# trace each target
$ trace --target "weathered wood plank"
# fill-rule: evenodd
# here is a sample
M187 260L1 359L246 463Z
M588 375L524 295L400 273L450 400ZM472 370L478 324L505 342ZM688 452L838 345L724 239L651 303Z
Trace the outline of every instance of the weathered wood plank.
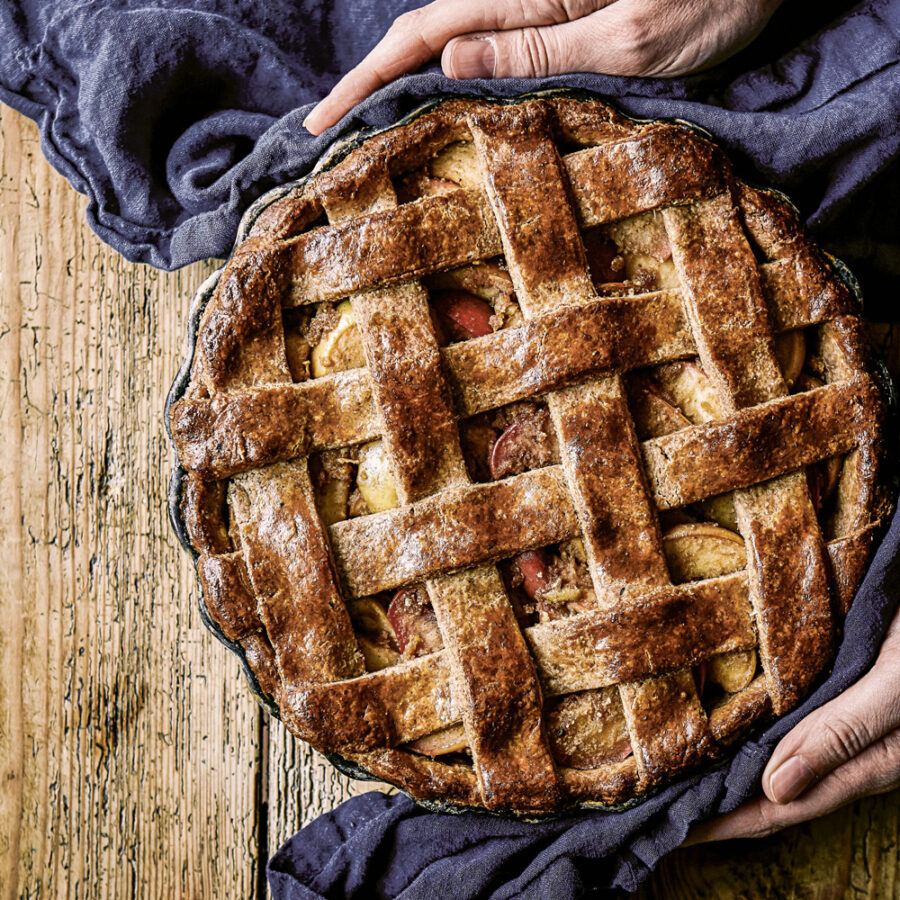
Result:
M303 742L294 739L278 720L270 724L268 736L269 762L268 793L268 831L270 855L297 830L350 797L376 789L392 792L392 788L379 782L369 782L352 779L340 773L326 759Z
M0 417L3 462L0 468L0 622L0 780L0 897L254 896L256 885L259 712L226 650L210 638L199 619L193 574L166 521L165 492L172 459L162 424L163 399L182 352L188 299L211 265L197 265L171 276L130 264L96 240L83 221L84 201L42 160L35 126L5 108L0 121Z

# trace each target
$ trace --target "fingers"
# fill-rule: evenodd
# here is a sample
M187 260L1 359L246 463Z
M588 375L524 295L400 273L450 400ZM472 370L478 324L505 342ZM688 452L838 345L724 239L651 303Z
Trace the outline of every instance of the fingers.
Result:
M900 730L896 730L875 742L859 755L827 775L808 793L793 802L785 804L774 803L764 796L754 798L731 813L692 829L684 845L740 838L765 836L783 828L827 814L859 798L888 791L900 785Z
M839 696L805 718L780 742L767 766L762 779L762 786L767 798L775 803L789 803L830 772L860 754L872 743L900 726L900 669L891 656L882 656L869 673Z
M392 80L416 69L439 54L449 40L458 35L482 31L502 30L530 25L550 25L584 15L613 0L544 0L538 3L523 3L516 0L494 0L487 4L477 0L436 0L426 6L406 13L396 19L385 36L362 62L341 79L328 96L311 111L304 123L305 128L317 135L339 119L357 103Z
M576 21L540 27L533 26L489 33L467 34L450 40L444 49L441 62L444 73L451 78L508 77L541 77L569 72L602 72L615 75L646 75L649 66L658 61L656 49L645 42L643 34L634 19L635 4L629 0L604 5L602 9Z
M737 5L731 0L537 0L527 3L517 0L438 0L400 16L366 58L338 82L330 94L310 112L303 125L314 134L319 134L371 93L442 53L444 73L453 78L502 77L536 77L576 71L623 75L680 75L717 62L748 43L760 31L780 0L745 0Z

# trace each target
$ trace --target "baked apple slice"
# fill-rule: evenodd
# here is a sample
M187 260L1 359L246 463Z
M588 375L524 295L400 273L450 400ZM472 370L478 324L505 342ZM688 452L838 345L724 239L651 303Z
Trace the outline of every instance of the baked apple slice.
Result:
M604 227L605 233L619 248L623 254L638 254L651 257L660 263L672 259L672 251L662 214L654 210L623 219Z
M793 386L796 380L800 375L806 359L806 341L802 330L796 329L779 334L775 339L775 351L784 378L789 388Z
M726 417L727 411L722 408L717 395L708 377L699 364L691 361L665 363L654 370L653 376L662 388L680 408L684 415L695 425Z
M353 450L326 450L310 459L309 470L314 489L317 509L324 525L330 525L348 518L348 506L354 475Z
M665 435L689 427L692 423L653 380L647 376L639 373L634 373L628 380L628 393L629 405L635 424L638 440L644 440Z
M493 333L491 322L494 312L490 304L474 294L464 290L444 290L432 293L431 298L432 307L436 310L441 325L441 329L451 342L467 340Z
M545 407L539 407L521 414L504 430L493 444L489 459L489 466L492 479L498 480L533 469L549 465L557 460L557 450L549 412Z
M411 742L407 745L409 749L430 757L436 757L466 750L468 746L463 724L455 724Z
M336 306L338 317L336 324L327 332L322 337L310 352L310 369L313 377L320 377L340 371L361 367L366 365L362 341L354 318L350 301L346 300Z
M356 633L361 650L364 656L367 671L377 671L395 664L399 660L400 654L395 632L382 605L374 598L361 598L348 602L348 611Z
M739 650L719 655L706 661L705 667L707 676L710 681L721 686L726 693L735 693L747 687L755 676L757 668L757 656L756 651L751 649L743 651Z
M744 540L739 534L709 523L691 523L678 525L668 530L663 536L663 546L673 581L679 583L725 575L746 568L747 558Z
M698 505L704 517L733 532L739 532L732 494L728 493L715 496L702 501Z
M437 623L436 616L423 586L412 586L398 590L394 595L388 607L386 615L395 635L400 651L407 660L438 651L443 648L443 642Z
M522 587L529 598L534 599L538 596L538 592L549 584L549 570L550 560L546 551L541 549L522 552L512 559L513 564L520 574L522 579Z

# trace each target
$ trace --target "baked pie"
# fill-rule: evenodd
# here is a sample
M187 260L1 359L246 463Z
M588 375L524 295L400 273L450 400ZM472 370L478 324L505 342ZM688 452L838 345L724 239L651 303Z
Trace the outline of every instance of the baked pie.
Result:
M178 461L172 499L174 520L195 555L205 613L219 635L243 656L256 688L291 731L318 749L425 800L536 816L582 805L617 806L721 756L755 723L794 708L829 667L840 628L889 505L883 481L884 392L866 348L849 275L815 247L782 197L736 180L722 151L695 130L676 123L634 122L595 100L551 93L510 103L457 98L432 105L387 130L336 148L310 177L272 193L251 210L231 259L199 294L190 360L173 391L167 414Z

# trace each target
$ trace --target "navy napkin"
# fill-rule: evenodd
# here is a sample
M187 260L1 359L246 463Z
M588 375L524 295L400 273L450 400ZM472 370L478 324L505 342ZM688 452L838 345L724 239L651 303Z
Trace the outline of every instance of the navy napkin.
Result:
M636 117L680 117L707 127L730 152L744 178L780 187L789 193L820 240L850 263L863 285L873 318L895 318L900 252L900 2L786 1L756 43L707 73L672 80L619 78L580 74L536 80L450 82L433 66L386 87L317 139L305 133L300 124L314 102L379 39L397 14L419 4L408 0L362 3L345 0L143 0L9 0L0 6L0 98L38 122L45 156L88 200L87 216L96 233L128 258L171 269L203 257L228 255L242 211L267 188L305 174L332 140L355 129L388 125L436 93L479 93L506 97L553 85L594 90ZM727 767L682 781L640 805L618 814L586 814L535 825L476 814L453 816L424 811L404 797L369 794L351 799L293 836L270 861L268 876L276 900L329 897L566 898L604 887L634 889L664 854L679 845L693 821L731 809L758 790L760 772L779 738L806 713L835 696L870 666L900 592L900 520L895 519L856 599L832 674L803 706L742 747Z

